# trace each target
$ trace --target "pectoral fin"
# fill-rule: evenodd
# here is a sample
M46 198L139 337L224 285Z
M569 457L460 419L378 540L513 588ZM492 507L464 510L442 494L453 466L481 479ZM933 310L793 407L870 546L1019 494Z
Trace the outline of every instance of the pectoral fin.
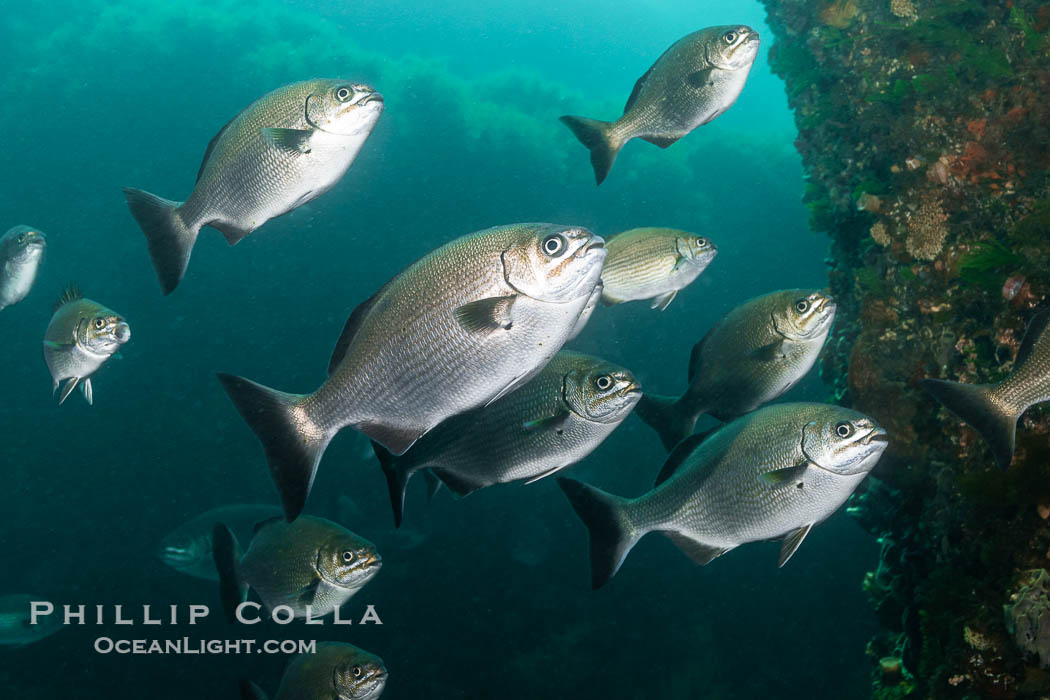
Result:
M555 415L527 422L523 424L524 429L532 431L547 430L552 430L560 434L564 431L564 428L569 417L569 411L562 411Z
M527 382L532 377L532 373L523 373L516 377L509 383L497 394L484 405L487 406L492 404L514 391Z
M651 309L657 309L661 311L665 310L667 307L673 300L677 294L678 290L673 290L673 291L653 299L651 305Z
M752 351L749 355L750 358L761 361L777 361L786 358L787 344L782 338L769 344Z
M288 598L295 600L303 605L312 605L315 599L321 581L320 577L316 577L305 587L289 595Z
M73 343L62 344L54 341L48 340L44 340L44 345L49 348L55 350L59 350L72 344Z
M487 298L468 303L458 307L454 311L454 316L456 320L462 327L470 332L487 335L499 330L509 330L513 324L511 312L516 296L508 296Z
M812 522L791 532L784 538L778 561L778 567L783 567L796 551L812 527Z
M800 479L810 465L807 461L803 463L784 468L773 470L762 474L760 478L762 482L772 486L776 486L794 483Z
M310 142L312 131L294 129L276 128L263 128L262 132L264 137L269 144L287 153L297 155L311 152Z
M68 380L61 390L59 397L59 405L61 405L75 388L79 382L80 377L73 377L68 379Z

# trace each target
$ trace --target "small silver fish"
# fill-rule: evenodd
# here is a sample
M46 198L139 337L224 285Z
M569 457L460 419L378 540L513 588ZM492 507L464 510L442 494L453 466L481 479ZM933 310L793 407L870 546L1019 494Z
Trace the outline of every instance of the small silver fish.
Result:
M371 542L339 525L323 518L305 516L290 524L278 517L258 524L247 551L239 555L240 545L228 527L221 523L215 524L212 534L213 558L219 577L223 606L231 620L237 606L246 599L249 588L254 589L267 609L272 610L279 605L287 605L297 617L323 618L342 605L375 576L381 567L381 558Z
M45 360L53 378L53 392L57 390L61 381L68 379L59 396L60 405L79 384L88 405L93 403L91 376L130 339L130 326L120 315L96 302L85 298L77 287L69 286L55 305L55 312L45 332L43 347Z
M734 103L742 90L758 51L760 37L750 26L711 26L676 41L636 83L621 117L612 123L575 116L562 116L561 120L590 151L597 184L601 184L608 174L619 151L628 140L638 137L665 149L696 128L716 118Z
M0 239L0 309L16 304L27 296L34 283L43 260L46 247L46 236L37 229L22 224L8 230Z
M1016 357L1013 369L1007 377L997 384L972 385L936 379L922 379L919 385L959 417L975 428L989 445L1000 468L1004 470L1009 469L1015 451L1016 425L1022 414L1033 405L1050 401L1050 308L1037 314L1030 322Z
M707 238L683 231L666 228L636 228L619 234L607 240L607 256L602 275L604 287L602 300L607 306L634 300L652 300L651 308L665 310L679 291L689 285L701 274L717 255L717 247Z
M270 505L249 504L222 506L202 513L176 528L162 539L157 551L158 556L163 562L181 573L208 580L217 581L218 577L213 560L211 536L216 523L222 523L229 527L238 542L248 544L252 537L255 524L281 516L281 508Z
M688 374L690 386L680 398L647 394L639 403L637 411L640 418L657 431L667 450L692 433L700 415L707 414L723 421L745 414L784 394L809 372L816 361L830 331L836 311L834 299L819 290L780 290L754 298L737 307L719 321L692 350Z
M149 251L164 293L169 295L181 281L200 229L208 225L221 231L231 246L271 219L283 215L327 192L346 173L384 109L383 97L370 86L339 79L313 79L284 86L256 100L219 131L207 147L193 192L185 202L173 202L134 188L123 188L129 208L146 236Z
M286 669L274 700L375 700L381 696L387 680L387 671L383 662L379 657L349 644L337 642L323 642L317 644L316 653L305 653L294 658ZM254 684L241 680L240 700L266 700L266 694Z
M648 532L662 532L698 564L704 564L740 545L763 540L783 539L778 565L782 566L790 559L810 530L837 510L873 468L888 445L887 432L861 413L831 404L787 403L765 407L725 425L708 438L696 434L680 444L670 455L652 490L635 499L623 499L569 478L557 479L575 511L589 530L593 588L600 587L617 572L631 548Z
M41 615L34 624L32 618L32 602L46 602L47 598L26 594L11 594L0 596L0 645L9 645L18 646L35 642L52 635L63 628L61 615Z
M582 228L550 224L516 224L488 229L455 239L405 269L351 314L333 353L327 380L312 394L293 394L276 391L242 378L224 374L218 376L237 409L261 441L288 518L293 519L302 511L321 457L331 439L344 427L354 427L395 454L402 454L424 434L450 416L497 401L535 376L568 339L599 281L605 254L603 239Z
M534 378L524 386L493 404L452 417L427 434L403 456L395 457L377 444L375 450L387 479L396 525L401 526L405 492L409 480L416 471L427 469L458 495L463 496L488 486L517 481L534 482L580 461L600 445L629 414L641 395L641 388L631 373L623 368L595 357L562 351Z

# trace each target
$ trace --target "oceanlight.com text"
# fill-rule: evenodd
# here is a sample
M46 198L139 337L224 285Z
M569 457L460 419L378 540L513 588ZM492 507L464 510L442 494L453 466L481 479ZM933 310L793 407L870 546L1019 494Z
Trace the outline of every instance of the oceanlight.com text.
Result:
M316 640L261 640L250 639L228 640L204 640L187 638L163 640L153 639L115 639L108 637L98 637L94 643L94 650L100 654L137 655L206 655L255 654L283 655L310 654L316 653Z

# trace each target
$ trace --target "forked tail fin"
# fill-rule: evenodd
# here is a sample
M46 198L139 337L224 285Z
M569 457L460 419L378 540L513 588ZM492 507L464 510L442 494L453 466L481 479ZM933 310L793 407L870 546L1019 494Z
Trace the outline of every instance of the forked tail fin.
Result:
M219 373L218 378L241 415L262 442L273 480L279 493L286 518L291 522L302 512L313 482L318 464L334 433L323 430L307 420L300 406L304 396L277 391L240 377Z
M1015 448L1016 423L1023 411L1005 405L994 396L995 385L982 385L966 384L936 379L924 379L919 383L923 388L947 408L978 431L990 447L1000 468L1004 470L1008 469L1012 460Z
M640 530L631 522L626 509L629 500L615 496L583 483L569 478L558 478L557 482L568 498L574 510L589 531L592 578L592 588L597 589L606 583L618 570L631 549L648 530Z
M619 151L623 147L623 142L613 136L611 128L613 123L581 117L565 115L559 118L573 133L581 143L589 149L591 161L597 184L600 185L608 175Z
M180 202L170 201L144 191L132 188L123 188L127 203L130 210L146 237L149 252L164 294L170 294L177 286L183 277L199 231L186 225L179 213Z
M635 408L635 413L647 424L657 432L665 448L670 451L680 442L693 433L698 416L685 410L681 400L671 397L652 394L644 394Z

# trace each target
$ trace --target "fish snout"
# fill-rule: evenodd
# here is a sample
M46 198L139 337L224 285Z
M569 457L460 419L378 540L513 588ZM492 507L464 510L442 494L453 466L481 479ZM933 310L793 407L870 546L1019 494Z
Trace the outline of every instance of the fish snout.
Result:
M123 344L130 340L131 333L129 324L123 321L119 321L114 328L113 334L115 339L118 343Z
M880 443L888 445L889 440L887 431L880 427L874 427L861 441L863 444Z
M374 89L368 88L357 104L362 105L372 102L378 103L380 105L385 105L385 100L382 94Z

